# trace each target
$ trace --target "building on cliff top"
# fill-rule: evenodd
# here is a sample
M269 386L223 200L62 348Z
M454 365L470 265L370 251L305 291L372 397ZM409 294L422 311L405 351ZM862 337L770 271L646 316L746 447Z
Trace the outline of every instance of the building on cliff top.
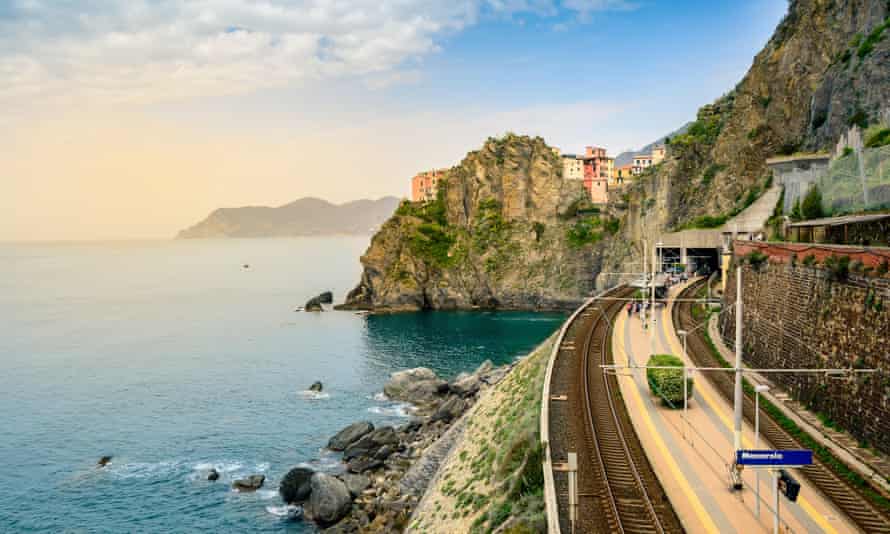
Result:
M412 190L411 199L415 202L427 202L435 199L437 194L439 181L444 175L445 169L438 169L419 173L412 178Z
M608 203L608 192L609 182L613 181L614 167L614 158L607 156L605 148L590 146L586 146L584 155L579 155L571 153L561 154L556 148L553 152L560 156L563 168L563 179L583 181L584 186L590 195L591 201L595 203Z

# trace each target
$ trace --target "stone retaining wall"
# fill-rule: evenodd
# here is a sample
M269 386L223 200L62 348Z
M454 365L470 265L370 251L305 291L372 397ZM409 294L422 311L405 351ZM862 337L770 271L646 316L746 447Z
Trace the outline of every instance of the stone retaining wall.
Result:
M851 379L828 378L823 375L780 374L771 376L802 403L825 415L860 440L886 453L890 453L890 280L852 275L846 282L831 282L825 270L782 262L771 255L770 260L757 268L745 264L742 270L744 360L748 366L762 368L877 368L880 372ZM734 344L736 277L734 267L727 281L724 302L726 311L720 319L721 334L729 346ZM736 243L736 260L748 251Z

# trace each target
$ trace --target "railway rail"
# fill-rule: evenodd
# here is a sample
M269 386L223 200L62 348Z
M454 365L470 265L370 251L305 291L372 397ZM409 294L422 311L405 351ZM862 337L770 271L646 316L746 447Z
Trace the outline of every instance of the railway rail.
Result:
M870 533L890 533L890 516L886 511L878 509L869 502L860 489L854 486L824 463L814 457L814 463L801 469L802 474L825 495L859 527L864 531ZM698 367L718 367L722 364L715 358L701 329L695 329L697 323L693 317L691 299L706 281L701 281L691 285L679 294L679 298L685 299L674 306L672 319L676 328L691 332L687 338L689 356ZM771 418L765 411L761 410L760 419L760 433L779 449L795 449L804 448L802 444ZM731 403L733 399L733 379L731 373L707 373L706 379L710 380L719 392ZM746 393L744 400L744 417L753 423L755 406L752 398Z
M668 533L683 532L683 528L647 458L625 407L615 375L604 370L600 365L612 363L612 322L625 303L621 298L630 296L634 289L619 287L605 294L603 299L594 299L569 325L560 343L550 382L550 417L549 428L551 455L555 461L565 461L568 452L578 452L578 502L576 523L572 525L570 520L567 473L558 471L554 475L561 533L621 532L628 533Z

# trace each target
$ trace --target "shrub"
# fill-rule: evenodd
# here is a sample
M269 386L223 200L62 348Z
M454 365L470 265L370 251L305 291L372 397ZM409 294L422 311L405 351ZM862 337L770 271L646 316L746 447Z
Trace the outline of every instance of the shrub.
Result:
M536 220L533 224L533 229L535 236L536 242L540 242L541 238L544 233L546 228L544 224Z
M455 240L448 232L439 225L434 223L423 223L418 227L416 232L410 237L409 245L413 253L419 257L435 265L441 266L448 265L450 258L448 253Z
M602 227L602 222L597 216L581 218L565 232L569 245L574 248L579 248L589 244L594 244L600 241L604 234L596 229Z
M755 269L759 269L768 259L767 255L759 251L753 251L744 256L745 261Z
M822 218L824 214L822 207L822 195L817 185L813 185L806 194L800 206L800 215L806 220Z
M888 262L889 261L885 259L879 265L876 271L877 275L883 276L887 274L890 269L890 262Z
M661 398L665 405L674 408L682 407L683 401L683 369L647 369L646 375L651 392ZM647 366L669 366L682 368L684 365L682 360L674 355L664 354L658 354L650 357ZM692 397L693 390L693 378L687 378L687 399Z
M828 272L830 281L840 282L846 280L849 276L851 260L849 256L841 256L831 255L823 261L823 265Z
M711 183L716 174L725 168L725 165L716 164L712 164L707 167L702 176L702 184L707 185Z
M806 266L811 267L815 265L816 261L815 255L811 254L804 256L802 263Z
M851 147L848 146L843 149L842 156L840 157L846 157L853 154L855 150Z
M800 199L797 199L793 205L791 212L789 215L792 220L796 221L800 221L802 218L800 202Z
M884 31L890 26L890 17L883 22L883 23L872 30L861 42L858 47L857 54L860 59L863 58L873 51L876 44L882 40Z
M890 128L883 127L875 129L871 128L866 132L866 137L865 146L869 148L873 148L890 145Z

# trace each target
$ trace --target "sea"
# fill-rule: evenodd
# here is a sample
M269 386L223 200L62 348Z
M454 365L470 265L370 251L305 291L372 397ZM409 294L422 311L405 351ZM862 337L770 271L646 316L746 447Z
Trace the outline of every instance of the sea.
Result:
M0 243L0 532L313 532L312 525L288 518L276 488L286 471L300 465L335 474L343 468L338 455L325 449L328 438L350 422L367 419L380 426L407 422L411 407L384 398L381 389L393 371L425 365L447 378L474 369L486 359L502 365L528 352L561 325L563 314L511 312L426 312L378 315L341 311L310 313L294 311L312 296L330 289L339 303L361 277L360 256L368 246L368 237L236 240L178 240L58 243ZM254 494L231 491L232 480L252 474L265 474L266 485ZM320 395L306 390L317 379L325 385ZM106 454L113 457L109 466L97 469L97 461ZM211 467L222 473L215 483L205 479Z

